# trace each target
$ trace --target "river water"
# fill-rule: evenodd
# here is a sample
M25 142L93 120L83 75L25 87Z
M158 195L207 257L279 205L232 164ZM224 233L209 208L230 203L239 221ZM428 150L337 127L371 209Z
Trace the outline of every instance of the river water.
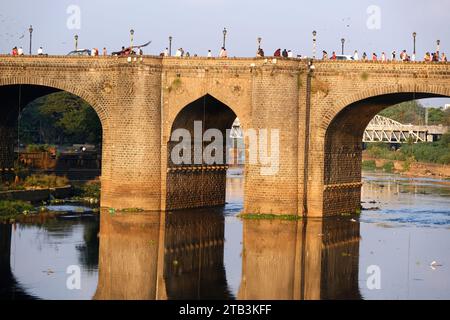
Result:
M119 214L103 211L99 215L79 213L86 208L77 208L73 214L39 224L9 226L0 224L0 299L450 299L450 182L430 179L409 179L396 175L365 173L360 222L348 217L305 222L240 220L236 216L242 209L243 178L238 176L228 178L226 207L221 209L209 209L162 214ZM67 210L71 208L58 207L54 210Z

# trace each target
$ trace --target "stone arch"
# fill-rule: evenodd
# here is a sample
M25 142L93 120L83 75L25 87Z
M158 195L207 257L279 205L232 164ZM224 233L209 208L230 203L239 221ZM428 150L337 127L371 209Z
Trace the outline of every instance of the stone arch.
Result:
M68 92L77 96L81 98L87 102L95 111L100 120L102 125L102 129L105 130L108 126L108 121L109 115L107 111L97 100L92 92L87 91L83 89L79 86L76 86L71 83L67 83L63 81L58 81L54 79L47 78L41 77L35 77L17 76L15 77L0 78L0 86L26 85L30 85L48 87Z
M178 112L166 125L167 135L167 171L166 182L166 209L170 210L221 206L225 205L226 191L226 174L228 167L227 157L228 153L227 147L227 130L231 129L233 123L238 115L233 109L210 94L206 94L184 106ZM197 135L198 130L194 125L195 121L202 121L202 136L209 129L217 129L222 135L221 147L217 148L214 146L214 154L213 163L206 161L203 154L212 142L199 141ZM177 129L185 129L189 132L191 140L186 145L182 147L183 151L178 151L184 156L190 150L188 163L174 161L171 157L173 151L178 150L180 141L171 141L172 132ZM198 145L202 153L199 158ZM214 138L214 142L219 141Z
M359 91L340 100L326 113L318 131L318 135L320 143L319 150L323 157L323 175L322 180L323 186L323 215L331 215L357 212L360 206L361 188L362 138L365 128L373 117L384 109L393 105L415 99L450 96L450 88L438 85L418 84L405 84L407 85L388 86L376 88L365 91Z
M246 111L247 103L243 100L237 101L228 95L220 92L216 90L202 90L201 93L189 94L182 95L182 97L175 100L173 103L171 101L167 121L166 132L166 136L170 138L171 129L177 117L180 113L185 108L194 102L208 95L219 101L225 105L229 108L235 113L236 117L240 119L241 125L244 129L249 127L249 117Z
M372 88L368 90L362 90L352 94L346 95L335 103L332 108L327 111L323 116L323 119L320 125L321 137L323 137L328 127L338 114L348 106L349 106L360 101L385 95L400 93L423 94L432 96L446 96L450 97L450 87L436 85L420 84L400 84L395 86L387 86Z

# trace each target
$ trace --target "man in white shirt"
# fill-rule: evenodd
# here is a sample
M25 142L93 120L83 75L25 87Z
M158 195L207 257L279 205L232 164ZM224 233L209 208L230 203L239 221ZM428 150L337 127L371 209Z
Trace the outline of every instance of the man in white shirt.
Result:
M38 55L43 55L43 48L41 47L40 46L37 52Z
M223 47L222 46L219 56L221 58L226 58L227 56L227 52L225 48Z
M212 58L212 54L211 50L208 50L207 56L208 58Z
M354 57L353 57L355 61L359 61L359 55L357 50L355 50L354 55Z
M288 58L293 58L293 52L290 50L288 50Z
M24 52L22 47L19 47L18 51L18 55L20 56L24 55Z

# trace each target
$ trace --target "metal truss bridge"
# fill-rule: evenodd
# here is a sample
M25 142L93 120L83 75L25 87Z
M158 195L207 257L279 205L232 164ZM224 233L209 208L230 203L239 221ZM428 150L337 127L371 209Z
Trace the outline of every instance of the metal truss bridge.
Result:
M369 124L366 129L363 136L363 142L370 143L375 142L396 143L401 144L410 142L415 143L428 142L432 142L437 140L448 131L448 127L442 126L423 126L407 124L403 124L392 119L377 115Z
M415 143L426 142L432 142L437 140L448 131L448 127L442 126L422 126L407 124L403 124L392 119L377 115L372 120L367 127L363 136L363 142L368 143L378 142L393 143L397 143L399 144L411 142ZM231 139L243 139L243 134L240 125L239 119L236 119L232 127L230 135Z

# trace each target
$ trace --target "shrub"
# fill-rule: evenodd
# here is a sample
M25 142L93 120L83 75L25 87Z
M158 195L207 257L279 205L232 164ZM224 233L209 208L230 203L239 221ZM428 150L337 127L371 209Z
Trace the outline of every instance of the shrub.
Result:
M69 182L67 178L54 175L31 175L26 178L23 184L24 188L52 188L63 187L69 185Z
M90 181L85 184L76 186L74 192L75 192L75 196L81 198L93 198L98 199L100 198L101 186L99 182L97 181Z
M28 153L29 152L48 152L51 150L49 149L55 148L51 146L46 144L42 145L36 144L29 144L26 149Z
M392 162L388 162L384 164L383 167L382 166L384 172L388 173L392 173L394 170L394 163Z
M363 170L372 171L376 170L376 162L373 160L364 160L362 164L362 168Z
M30 203L22 201L3 200L1 201L0 202L0 218L3 219L10 219L15 217L28 211L32 211L34 208Z

